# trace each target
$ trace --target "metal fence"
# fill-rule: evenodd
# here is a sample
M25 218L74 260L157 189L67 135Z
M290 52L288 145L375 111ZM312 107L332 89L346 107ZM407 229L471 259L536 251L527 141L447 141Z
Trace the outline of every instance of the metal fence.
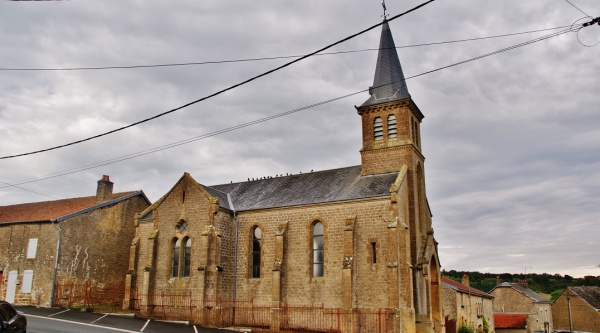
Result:
M172 293L163 292L147 294L138 294L134 290L131 294L130 310L134 311L141 317L171 320L183 320L204 326L221 327L227 327L231 326L252 328L257 332L285 332L308 333L334 332L345 333L382 333L387 332L390 325L389 321L393 312L389 309L338 309L326 308L322 305L318 306L301 306L285 305L278 307L257 304L252 300L228 300L224 299L206 300L194 298L192 292Z
M118 287L97 285L90 283L79 284L71 283L66 283L62 284L58 283L55 286L53 305L58 307L79 308L77 307L99 310L106 312L118 312L122 311L122 304L124 296L124 292L123 287Z

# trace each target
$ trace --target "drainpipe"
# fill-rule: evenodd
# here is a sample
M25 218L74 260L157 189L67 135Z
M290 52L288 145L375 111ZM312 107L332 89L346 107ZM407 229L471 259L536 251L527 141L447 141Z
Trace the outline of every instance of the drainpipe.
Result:
M56 220L52 220L52 227L56 229L57 231L57 241L55 259L54 269L53 276L53 280L52 284L51 293L50 307L54 306L55 293L55 289L57 277L58 263L59 254L61 239L61 231L60 227L54 225Z
M234 252L233 283L233 288L234 286L233 293L233 322L235 323L236 300L237 290L237 272L238 250L239 228L239 220L237 216L237 212L234 207L230 194L228 192L227 196L229 204L232 210L235 221L235 229L234 248Z

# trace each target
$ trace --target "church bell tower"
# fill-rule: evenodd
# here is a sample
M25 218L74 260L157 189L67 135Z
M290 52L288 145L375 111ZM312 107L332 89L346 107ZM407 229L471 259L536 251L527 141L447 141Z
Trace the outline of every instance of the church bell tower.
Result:
M362 117L363 145L361 150L362 170L362 175L380 174L399 171L402 165L411 166L413 158L425 160L421 153L420 134L420 124L424 116L412 99L407 87L394 42L387 20L383 21L382 30L373 86L369 88L370 98L357 109L358 114Z

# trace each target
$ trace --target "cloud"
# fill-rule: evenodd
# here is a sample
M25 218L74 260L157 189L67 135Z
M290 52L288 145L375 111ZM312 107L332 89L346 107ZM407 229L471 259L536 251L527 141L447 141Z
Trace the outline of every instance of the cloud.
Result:
M600 179L600 117L597 113L600 63L596 48L584 48L573 33L408 80L412 97L426 117L421 125L427 190L444 269L521 272L525 266L533 266L531 271L574 275L597 275L598 202ZM1 68L117 66L228 60L306 54L381 21L380 4L355 0L266 2L178 1L105 1L0 3L0 41L7 51L0 54ZM0 85L0 155L22 153L81 139L170 110L283 64L286 60L263 61L144 69L81 71L2 71ZM231 132L122 162L22 185L26 188L57 197L93 196L98 178L109 173L117 191L143 189L152 201L162 196L184 172L190 172L200 183L215 184L283 173L334 168L360 164L361 124L354 107L368 99L365 93ZM367 51L314 57L219 96L114 135L43 154L0 161L2 181L11 183L50 175L205 134L369 88L372 83L377 52ZM571 25L583 15L566 3L549 7L540 3L519 1L477 2L461 0L433 3L390 23L397 46L488 36ZM547 31L504 38L399 49L405 75L412 76L551 33ZM50 199L0 184L0 203L4 205ZM379 46L379 29L335 47L332 51L363 50ZM421 2L414 0L398 4L387 4L390 13L397 14ZM593 15L594 7L589 4L583 10ZM580 38L595 37L583 29Z

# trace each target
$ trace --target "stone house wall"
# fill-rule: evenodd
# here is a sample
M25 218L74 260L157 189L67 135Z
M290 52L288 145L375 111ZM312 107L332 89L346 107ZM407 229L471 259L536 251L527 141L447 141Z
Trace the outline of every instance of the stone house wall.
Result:
M579 297L571 295L570 299L571 319L573 327L573 330L588 332L600 332L600 313L582 299ZM565 292L552 304L553 322L553 329L560 330L569 330L570 327L569 322L567 297Z

